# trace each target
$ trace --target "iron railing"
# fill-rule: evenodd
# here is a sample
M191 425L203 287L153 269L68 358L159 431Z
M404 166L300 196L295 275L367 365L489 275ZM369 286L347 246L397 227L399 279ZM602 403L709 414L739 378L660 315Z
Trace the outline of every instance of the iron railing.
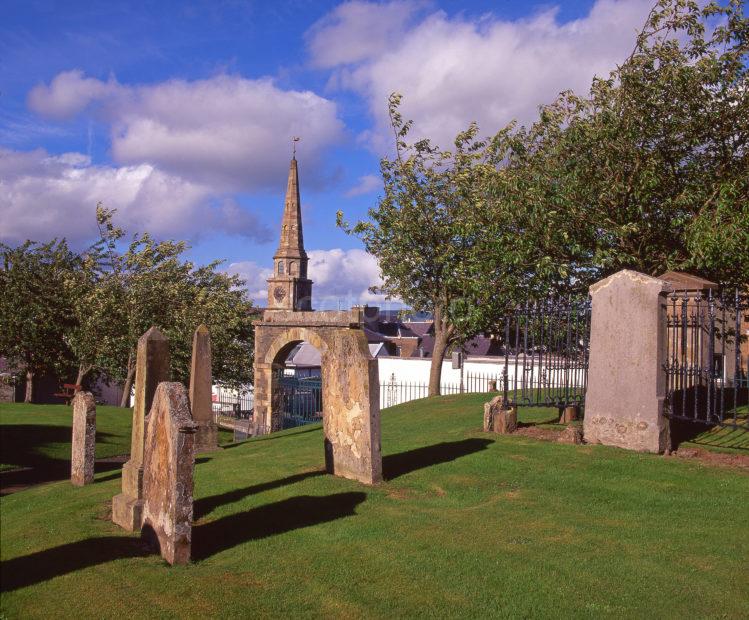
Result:
M668 294L666 305L668 340L666 361L664 365L667 380L666 415L674 419L707 424L749 429L748 419L749 385L749 347L746 342L749 331L749 296L738 292L717 294L710 290L706 292L684 291Z
M589 351L591 307L589 299L550 299L529 304L504 318L504 365L501 380L501 386L506 406L545 406L561 408L570 405L583 405L587 382Z

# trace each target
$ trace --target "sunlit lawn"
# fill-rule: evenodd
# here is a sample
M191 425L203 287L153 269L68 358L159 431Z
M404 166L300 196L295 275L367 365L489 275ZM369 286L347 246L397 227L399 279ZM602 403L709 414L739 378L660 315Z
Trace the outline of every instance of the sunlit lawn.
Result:
M749 528L745 527L749 479L745 471L597 446L575 446L539 441L523 436L494 436L481 433L483 395L464 395L417 401L382 411L385 483L372 487L322 474L323 442L319 424L252 440L200 457L196 469L192 564L171 568L108 520L109 500L120 489L118 471L102 471L93 485L75 489L66 480L36 486L0 498L1 609L7 618L93 617L463 617L749 617L746 568L749 557ZM62 431L44 431L25 441L6 429L27 415L25 434L69 424L69 408L9 409L1 405L3 463L17 464L22 450L63 462L69 449ZM130 411L99 409L100 456L127 452ZM556 410L520 411L524 421L553 421ZM9 436L17 443L5 457Z

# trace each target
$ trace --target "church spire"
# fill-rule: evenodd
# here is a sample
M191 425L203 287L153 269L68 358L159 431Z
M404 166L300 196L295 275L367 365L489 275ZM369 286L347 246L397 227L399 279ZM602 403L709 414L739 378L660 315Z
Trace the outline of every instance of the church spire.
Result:
M285 204L279 246L274 258L285 257L306 258L306 253L304 249L302 224L301 207L297 161L294 155L291 160L287 184Z
M311 310L311 293L312 283L307 277L308 258L304 248L302 226L301 205L297 162L294 149L289 171L279 245L274 257L274 274L268 281L268 308L272 310L284 310L307 311Z

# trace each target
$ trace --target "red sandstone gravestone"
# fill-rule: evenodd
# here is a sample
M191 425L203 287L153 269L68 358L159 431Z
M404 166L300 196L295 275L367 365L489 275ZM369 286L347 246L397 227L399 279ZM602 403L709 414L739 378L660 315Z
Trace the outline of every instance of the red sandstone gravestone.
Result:
M163 558L171 564L184 564L190 560L193 510L194 441L197 427L191 416L187 391L182 384L171 382L159 383L148 419L143 462L143 510L142 537L158 548Z
M96 407L93 395L89 392L78 392L73 399L72 403L73 409L72 439L71 446L71 483L76 486L82 486L92 483L94 479L95 445L96 427Z

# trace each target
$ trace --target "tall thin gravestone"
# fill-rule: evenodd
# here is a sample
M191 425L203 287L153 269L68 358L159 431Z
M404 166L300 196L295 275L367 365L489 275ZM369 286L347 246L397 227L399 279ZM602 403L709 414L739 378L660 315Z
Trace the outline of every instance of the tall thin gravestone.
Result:
M157 328L152 327L139 338L137 349L135 399L133 413L130 459L122 468L122 493L114 497L112 503L112 521L130 532L139 529L141 524L143 503L143 467L145 416L150 409L158 383L169 380L170 359L168 342Z
M96 430L96 405L93 395L89 392L78 392L73 399L72 403L73 409L72 439L71 448L71 483L76 486L82 486L93 483L94 477L95 446Z
M142 538L158 549L163 558L171 564L184 564L190 560L193 511L193 477L195 454L194 440L196 435L196 425L191 416L187 391L181 383L163 382L158 386L149 415L144 453Z
M587 443L598 443L632 450L659 453L670 448L669 423L664 414L664 404L666 393L666 378L664 370L667 348L667 332L665 295L672 290L668 282L629 270L622 270L590 287L592 307L588 381L585 403L584 436Z
M194 333L191 365L190 384L189 396L193 419L197 425L197 431L195 443L196 453L218 450L217 428L213 418L212 403L212 359L210 333L208 327L201 324Z

